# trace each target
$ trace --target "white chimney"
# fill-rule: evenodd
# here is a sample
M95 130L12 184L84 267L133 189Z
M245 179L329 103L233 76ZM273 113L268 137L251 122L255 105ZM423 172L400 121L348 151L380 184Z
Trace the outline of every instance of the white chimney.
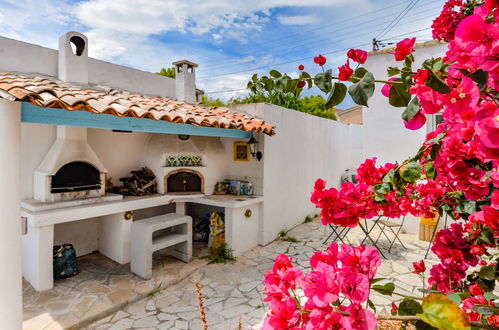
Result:
M63 81L84 84L88 84L88 40L86 36L78 32L71 31L63 35L59 38L58 67L58 78Z
M176 74L176 96L177 100L182 101L193 104L197 102L196 97L195 72L195 68L199 66L195 63L185 60L182 60L171 63L175 66Z

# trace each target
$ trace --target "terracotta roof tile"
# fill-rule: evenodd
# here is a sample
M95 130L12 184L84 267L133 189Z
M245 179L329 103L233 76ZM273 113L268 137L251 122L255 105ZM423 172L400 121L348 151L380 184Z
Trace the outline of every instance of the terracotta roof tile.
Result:
M37 76L32 77L11 73L0 73L0 90L4 91L7 95L0 93L0 97L13 98L18 101L28 102L41 107L59 108L72 111L76 110L87 111L98 114L109 114L121 117L147 118L157 120L201 126L262 132L271 135L275 134L273 126L259 119L247 114L235 112L228 109L189 104L172 99L149 96L117 90L107 86L80 86L64 82L51 78Z

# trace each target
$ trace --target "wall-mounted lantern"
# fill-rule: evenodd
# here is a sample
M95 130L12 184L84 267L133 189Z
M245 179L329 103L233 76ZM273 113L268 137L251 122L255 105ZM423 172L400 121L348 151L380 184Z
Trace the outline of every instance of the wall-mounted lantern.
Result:
M248 143L250 146L250 151L253 158L255 158L259 161L261 160L263 156L262 152L259 151L259 142L252 136L248 142Z

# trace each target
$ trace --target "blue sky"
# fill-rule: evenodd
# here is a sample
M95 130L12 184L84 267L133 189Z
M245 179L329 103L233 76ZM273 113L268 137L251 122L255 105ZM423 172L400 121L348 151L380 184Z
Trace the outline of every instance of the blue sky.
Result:
M198 63L197 84L212 97L225 99L247 93L243 88L251 75L256 72L263 74L273 68L291 74L296 74L298 65L303 63L311 74L320 71L311 58L320 53L328 58L327 66L335 69L345 61L345 49L353 47L370 50L372 38L376 37L387 42L394 42L409 36L416 36L420 42L431 39L430 22L440 11L445 0L134 0L92 0L80 1L58 0L0 0L0 35L57 49L58 36L69 30L75 30L86 34L89 38L89 56L112 62L154 72L176 60L187 59ZM391 30L386 29L409 4L413 6ZM236 90L231 92L213 93L227 90ZM343 107L351 105L347 101ZM314 94L320 91L312 90Z

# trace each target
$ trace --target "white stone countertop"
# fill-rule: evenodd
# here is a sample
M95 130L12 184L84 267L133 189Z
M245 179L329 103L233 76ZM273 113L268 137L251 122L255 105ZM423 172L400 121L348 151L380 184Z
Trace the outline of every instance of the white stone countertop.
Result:
M146 208L179 202L185 202L202 204L220 207L238 208L263 202L263 196L209 195L200 194L190 195L158 194L150 196L124 196L123 199L97 202L92 204L73 205L68 207L54 208L49 209L43 208L37 211L26 208L21 208L21 216L26 217L30 226L43 226L80 220ZM27 200L22 202L25 204L34 203L33 200Z
M195 196L189 196L189 198L182 198L174 200L180 202L184 202L201 204L220 207L237 208L243 207L263 202L263 196L255 195L247 196L249 195L232 195L228 194L226 195L206 195L202 197Z

